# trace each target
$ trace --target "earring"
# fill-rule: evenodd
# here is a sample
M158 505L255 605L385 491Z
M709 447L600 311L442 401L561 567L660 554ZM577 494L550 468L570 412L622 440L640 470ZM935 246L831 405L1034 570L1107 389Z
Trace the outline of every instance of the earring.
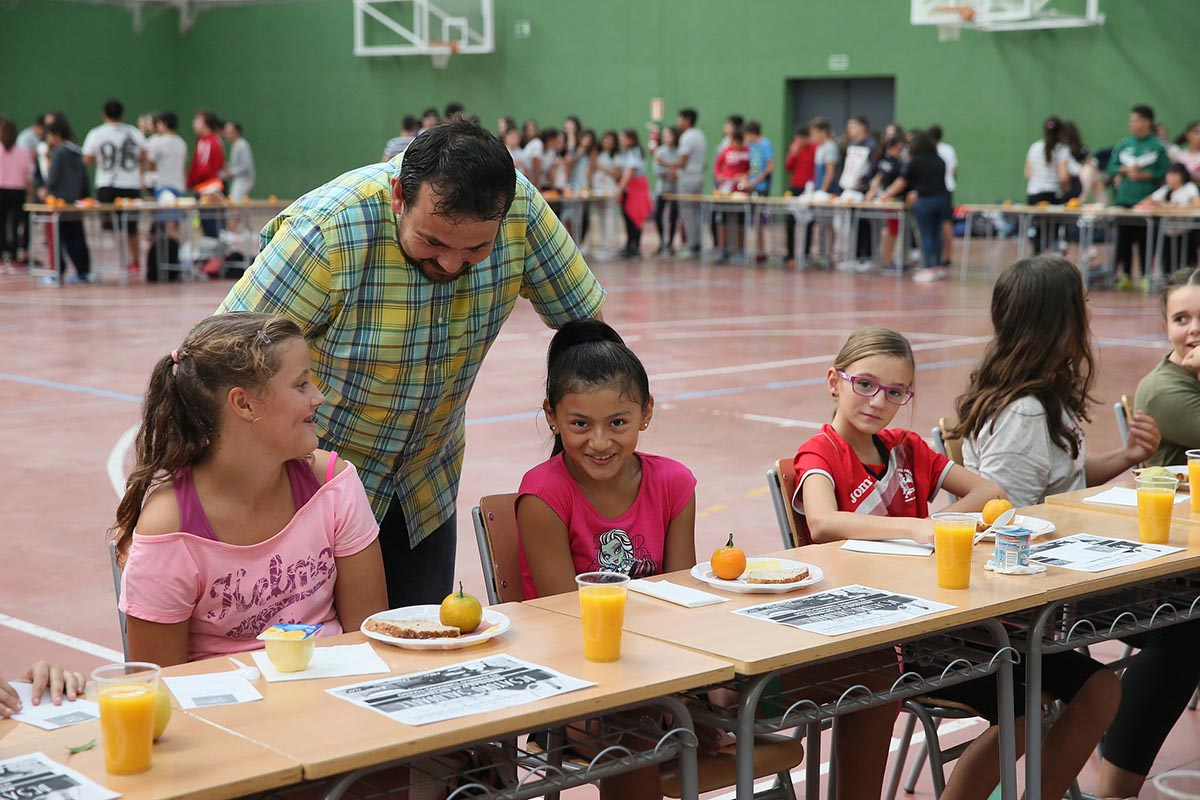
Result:
M648 423L642 423L640 427L640 430L645 431L648 427Z
M557 429L555 425L551 424L549 427L550 432L554 433L558 430Z

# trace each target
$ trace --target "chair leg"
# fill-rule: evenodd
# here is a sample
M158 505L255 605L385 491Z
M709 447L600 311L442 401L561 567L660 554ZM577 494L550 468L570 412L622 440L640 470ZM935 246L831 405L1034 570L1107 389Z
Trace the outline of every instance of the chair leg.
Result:
M820 770L821 722L815 722L807 725L805 751L806 785L806 800L820 800Z
M905 722L896 756L884 794L884 800L895 800L899 787L915 727L917 721L914 715L908 714Z
M1197 689L1193 694L1192 698L1188 705L1188 708L1193 711L1197 709L1198 700L1200 700L1200 685Z
M906 794L913 794L921 772L924 767L929 754L929 746L927 741L922 743L910 770L908 777L904 785L904 790Z
M837 772L838 766L836 756L836 748L838 720L835 718L832 723L831 728L831 744L829 762L828 780L827 789L827 800L837 800Z

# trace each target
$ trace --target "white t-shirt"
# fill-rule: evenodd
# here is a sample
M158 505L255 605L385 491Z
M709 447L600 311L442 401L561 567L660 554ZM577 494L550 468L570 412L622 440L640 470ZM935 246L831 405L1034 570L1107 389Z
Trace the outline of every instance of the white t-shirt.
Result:
M1080 438L1079 456L1072 460L1070 452L1052 441L1046 419L1046 409L1038 399L1032 396L1024 396L1013 402L994 419L985 424L978 436L963 439L963 466L979 475L998 484L1004 489L1013 505L1019 508L1041 503L1047 495L1086 488L1085 462L1086 451L1079 425L1064 411L1064 424Z
M956 183L957 155L955 149L950 145L944 142L939 142L936 147L937 154L945 163L946 170L945 177L946 189L951 192L955 191Z
M141 189L140 157L146 146L145 140L138 128L122 123L106 123L91 130L85 138L82 149L84 156L96 158L95 186L123 189Z
M702 178L705 172L707 148L706 137L698 128L690 128L680 134L678 145L679 156L687 155L687 161L680 171L680 175L692 178Z
M1195 184L1189 181L1178 190L1172 193L1168 186L1164 185L1151 194L1150 199L1155 202L1162 203L1168 203L1173 206L1184 207L1190 207L1194 198L1200 197L1200 191Z
M175 190L182 194L186 188L185 166L188 150L186 142L177 133L153 135L146 143L146 150L149 160L153 162L156 174L156 187Z
M1058 193L1061 189L1058 174L1058 163L1069 156L1069 148L1062 144L1056 144L1052 153L1050 163L1047 163L1045 157L1044 140L1037 140L1030 147L1027 153L1027 162L1030 167L1030 176L1027 183L1027 194L1032 195L1046 193Z

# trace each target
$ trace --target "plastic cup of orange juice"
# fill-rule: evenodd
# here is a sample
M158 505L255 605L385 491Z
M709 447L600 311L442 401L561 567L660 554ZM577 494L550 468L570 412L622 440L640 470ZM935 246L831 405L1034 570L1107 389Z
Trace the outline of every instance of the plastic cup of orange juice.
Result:
M946 589L965 589L969 587L976 522L975 517L969 514L949 512L940 512L931 515L934 525L935 552L938 587Z
M620 658L622 628L629 577L620 573L600 572L589 572L576 576L579 594L585 659L598 662L612 662Z
M1191 495L1190 499L1191 509L1194 512L1200 512L1200 449L1196 449L1186 451L1187 462L1188 466L1189 487Z
M1200 800L1200 771L1192 770L1175 770L1158 774L1152 781L1159 800Z
M1169 540L1172 516L1178 482L1176 478L1157 475L1155 476L1140 476L1135 479L1137 495L1138 527L1139 541L1152 544L1165 544Z
M97 688L105 764L107 772L118 775L129 775L144 772L150 768L154 731L158 685L161 670L159 666L148 662L127 662L102 666L91 674Z

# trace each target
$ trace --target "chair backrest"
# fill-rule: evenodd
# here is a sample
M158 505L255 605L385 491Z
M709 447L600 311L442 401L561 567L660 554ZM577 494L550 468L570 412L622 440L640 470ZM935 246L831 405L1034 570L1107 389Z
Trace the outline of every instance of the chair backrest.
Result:
M121 594L121 586L122 572L118 562L116 543L115 539L108 539L107 546L114 587L123 651L126 661L130 660L127 639L127 630L126 615L120 610L119 605Z
M811 539L804 519L792 506L792 500L796 487L796 477L793 460L788 457L779 460L773 468L767 470L767 482L782 540L786 549L811 544Z
M962 439L947 436L946 431L953 427L953 423L945 417L941 417L934 431L935 450L939 439L943 444L942 452L956 464L963 466Z
M489 603L494 604L524 600L520 568L518 535L515 510L516 493L481 497L479 506L473 507L472 514Z
M1115 418L1118 431L1123 445L1127 444L1129 435L1128 418L1129 417L1128 410L1123 400L1114 403L1113 408Z

